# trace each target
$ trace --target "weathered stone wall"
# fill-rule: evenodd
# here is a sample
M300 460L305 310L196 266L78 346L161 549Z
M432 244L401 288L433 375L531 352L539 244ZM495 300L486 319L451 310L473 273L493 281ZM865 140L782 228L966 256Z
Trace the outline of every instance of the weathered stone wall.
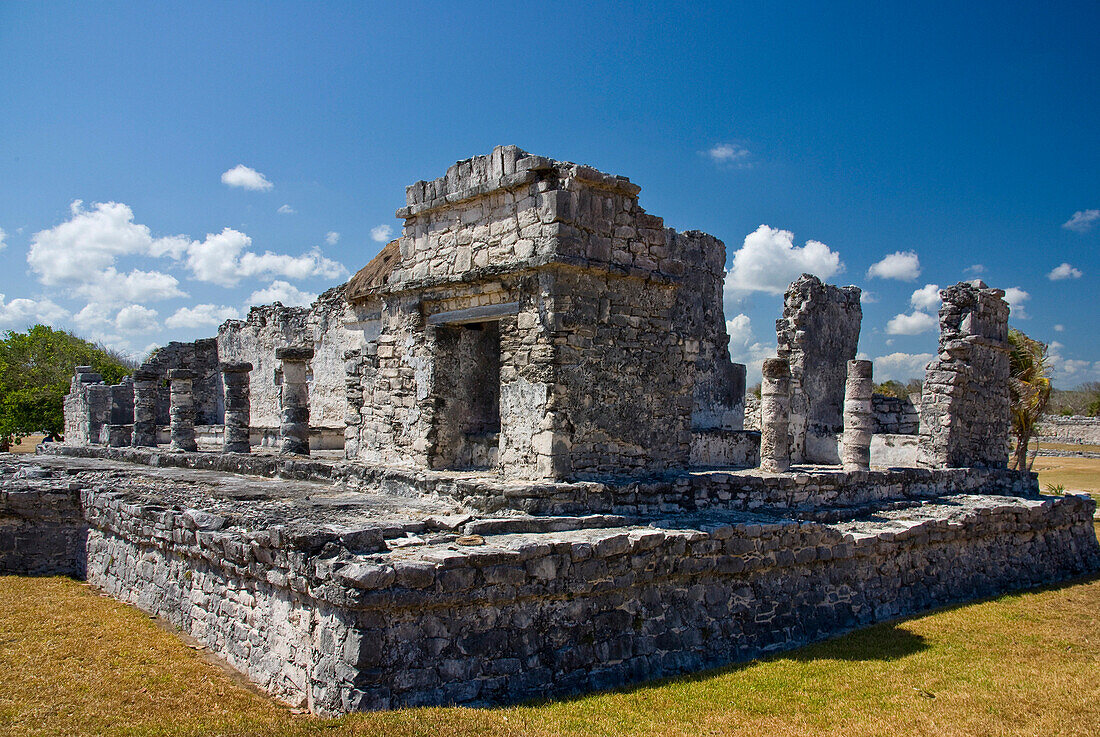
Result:
M567 530L550 534L487 535L484 547L408 548L365 554L280 530L240 530L214 515L147 507L105 490L88 491L84 501L94 528L89 539L89 581L181 627L278 697L322 713L435 704L491 704L600 688L744 660L934 606L1061 579L1094 570L1100 563L1091 517L1094 502L1080 496L1053 499L976 496L952 497L908 517L884 513L877 523L824 523L718 517L671 521L669 527Z
M1095 417L1075 416L1066 417L1056 416L1043 416L1038 429L1038 437L1049 442L1076 444L1100 444L1100 418Z
M941 291L939 354L928 365L922 392L920 426L922 463L934 468L975 466L1003 468L1007 465L1010 422L1008 377L1010 373L1007 328L1009 309L1002 290L988 288L980 281L960 283Z
M103 383L103 377L88 366L76 367L70 386L70 391L63 400L64 438L67 443L82 445L100 442L103 426L110 422L111 404L111 387Z
M859 287L840 287L824 284L815 276L803 274L789 286L784 298L783 317L776 322L778 345L777 356L789 360L791 369L791 462L796 463L839 463L836 435L843 430L842 414L847 361L856 357L862 314Z
M32 466L15 464L0 457L0 573L24 575L64 575L83 577L85 569L87 529L80 503L80 486L62 478L56 478Z
M158 374L162 380L158 393L156 415L156 425L169 425L170 390L166 380L167 372L172 369L188 369L195 372L196 376L193 385L195 420L197 424L221 424L224 412L223 392L220 373L218 369L219 358L217 341L213 337L189 342L172 342L154 352L142 367Z
M918 434L920 416L918 407L920 399L919 394L903 398L872 394L872 409L874 421L874 434L889 434L914 435Z
M342 286L322 294L309 308L284 307L279 303L252 308L245 320L228 320L220 327L216 341L218 358L226 362L249 362L254 365L250 375L250 417L253 428L276 429L280 426L279 399L281 380L274 354L276 348L286 346L312 346L316 352L310 363L310 423L316 427L344 429L346 411L344 351L362 346L363 334L345 326L351 316L344 301Z

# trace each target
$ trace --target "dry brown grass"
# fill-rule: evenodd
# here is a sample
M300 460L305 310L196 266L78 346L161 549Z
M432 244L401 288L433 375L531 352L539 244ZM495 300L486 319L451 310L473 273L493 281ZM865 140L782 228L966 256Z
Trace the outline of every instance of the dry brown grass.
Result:
M137 610L100 595L85 585L64 578L0 577L0 734L237 735L657 735L928 735L1100 735L1100 636L1095 623L1100 604L1100 578L937 612L894 624L885 624L770 659L629 690L541 704L499 709L436 708L356 715L334 720L297 715L248 689Z
M1044 457L1036 457L1033 470L1039 473L1039 484L1044 490L1049 486L1062 486L1069 491L1081 491L1089 493L1095 497L1100 498L1100 458Z
M10 452L14 453L23 454L34 453L37 444L43 440L44 435L40 434L36 434L23 438L19 443L12 445Z

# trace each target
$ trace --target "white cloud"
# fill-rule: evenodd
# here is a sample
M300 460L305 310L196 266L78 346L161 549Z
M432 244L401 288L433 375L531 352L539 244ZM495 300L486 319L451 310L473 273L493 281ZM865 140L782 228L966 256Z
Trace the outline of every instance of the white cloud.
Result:
M0 251L4 250L6 247L5 239L7 235L3 228L0 228Z
M18 298L5 302L5 295L0 294L0 328L19 330L37 324L53 325L69 316L69 312L47 298L38 299Z
M1100 379L1100 361L1092 361L1080 359L1067 359L1062 354L1063 345L1057 341L1051 341L1048 346L1047 361L1051 368L1052 377L1058 382L1062 382L1066 385L1073 386L1086 381Z
M157 301L188 296L186 292L182 291L176 278L164 272L133 270L126 274L119 274L112 266L97 275L94 281L89 281L73 288L73 294L108 304L116 304L124 302L142 302Z
M262 174L255 170L242 164L239 164L221 175L221 181L228 186L242 188L255 191L264 191L272 189L274 185Z
M902 252L898 251L885 257L871 266L867 272L867 278L874 278L895 279L903 281L913 281L920 275L921 269L918 256L915 251Z
M182 236L154 239L148 227L133 222L133 212L126 204L113 202L94 203L91 210L84 209L82 200L75 200L70 206L71 218L56 227L34 233L26 261L46 286L101 283L107 278L117 277L117 272L108 271L120 256L133 255L146 255L157 256L181 252L188 242Z
M1055 281L1059 280L1080 278L1083 274L1080 270L1065 262L1055 268L1047 275L1048 279Z
M1018 319L1028 319L1029 317L1026 313L1024 304L1030 297L1029 293L1017 287L1010 287L1005 290L1005 300L1009 303L1011 310L1011 314Z
M391 226L383 224L375 227L370 230L370 233L372 240L383 243L388 242L391 237L393 232Z
M900 352L896 352L874 358L873 363L874 378L876 382L892 380L904 382L912 378L919 378L923 379L926 365L935 357L933 353L920 353L912 354Z
M879 298L876 293L866 290L861 290L860 298L861 304L873 304L879 302Z
M737 300L741 295L757 291L780 295L784 293L791 282L803 273L813 274L824 280L843 270L839 253L831 251L825 244L811 240L802 247L794 247L792 232L761 225L758 229L745 237L743 246L734 253L733 264L725 279L725 296L728 302Z
M938 318L923 312L915 311L909 314L899 314L889 320L887 325L886 332L892 335L915 335L935 329L938 325Z
M277 213L282 214L295 214L298 212L288 204L284 204L277 209Z
M1057 332L1063 332L1065 329L1064 325L1060 324L1054 324L1053 329Z
M139 333L150 332L160 327L157 319L158 315L156 310L137 304L132 304L119 310L114 322L116 329L124 333Z
M334 279L344 276L348 273L345 267L337 262L326 258L317 247L298 257L267 251L260 255L244 250L252 244L251 238L243 233L226 227L220 234L207 234L205 241L193 241L187 249L187 265L196 279L229 287L235 286L242 278L253 277L283 276L293 279L316 277Z
M1072 217L1060 227L1080 233L1084 233L1091 229L1097 220L1100 220L1100 209L1090 209L1082 211L1076 211Z
M776 346L756 341L749 316L741 312L733 318L726 321L726 329L730 338L729 349L731 360L737 363L745 364L747 368L748 383L753 384L760 380L762 361L776 354Z
M325 235L325 240L328 245L335 245L340 239L340 233L335 231L330 231Z
M939 288L937 284L926 284L925 286L913 292L910 298L910 303L913 308L917 310L921 310L930 311L938 309L940 303Z
M228 319L236 319L241 316L238 309L228 306L219 306L211 304L199 304L192 308L185 307L178 310L165 320L165 326L172 329L185 328L194 328L204 326L216 326Z
M316 299L316 295L302 291L285 281L275 280L265 289L254 291L248 298L248 305L259 305L279 302L285 306L308 306Z
M984 265L980 264L974 264L963 270L968 273L976 275L984 273L986 269Z
M751 154L747 149L737 144L729 143L719 143L714 146L705 153L715 162L725 165L735 165L740 168L746 168L751 165L748 160Z

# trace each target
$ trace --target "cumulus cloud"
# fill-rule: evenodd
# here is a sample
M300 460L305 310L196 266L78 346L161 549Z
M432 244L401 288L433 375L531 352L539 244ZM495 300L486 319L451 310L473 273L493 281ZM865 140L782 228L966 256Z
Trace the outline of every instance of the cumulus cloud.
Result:
M69 312L47 298L38 299L18 298L6 302L5 295L0 294L0 328L20 330L35 324L53 325L69 317Z
M1062 332L1065 330L1064 325L1060 324L1054 324L1053 329L1057 332Z
M914 354L899 352L889 354L873 358L873 370L875 381L880 382L891 380L904 382L912 378L919 378L923 379L925 368L934 357L933 353L918 353Z
M277 211L278 214L295 214L298 212L288 204L284 204L278 208Z
M843 268L839 253L832 251L823 243L811 240L802 247L794 247L792 232L761 225L758 229L745 237L743 246L734 253L733 264L725 279L725 296L728 302L737 301L743 295L757 291L780 295L784 293L788 285L802 273L813 274L824 280L840 272Z
M385 243L389 241L393 232L391 226L383 224L375 227L370 230L370 234L373 241Z
M1074 231L1080 233L1084 233L1090 230L1098 219L1100 221L1100 209L1089 209L1082 211L1076 211L1068 221L1062 224L1062 228Z
M744 168L748 167L750 164L748 160L751 154L745 147L732 143L719 143L709 149L706 153L709 158L716 163Z
M1064 262L1053 270L1046 276L1052 281L1080 278L1084 273L1068 263Z
M899 314L889 320L887 325L886 332L892 335L915 335L935 329L938 325L938 318L923 312L915 311L909 314Z
M203 241L193 241L187 248L186 264L196 279L228 287L235 286L242 278L280 276L296 279L315 277L334 279L347 275L346 267L324 256L318 247L300 256L277 254L268 251L258 254L246 250L252 243L250 236L230 228L225 228L220 234L208 234Z
M1024 302L1030 299L1030 294L1022 289L1015 287L1010 287L1005 290L1005 300L1009 303L1011 310L1011 315L1019 319L1028 319L1029 317L1026 313Z
M340 239L340 233L335 231L330 231L325 235L325 240L328 245L335 245Z
M909 251L903 252L899 251L888 255L871 266L867 272L867 278L873 278L894 279L904 281L914 281L921 274L921 269L918 256L915 251Z
M74 200L70 206L71 218L55 227L37 232L32 238L27 258L28 263L43 284L49 286L100 283L119 276L112 268L120 256L135 255L157 256L178 253L186 246L187 240L181 236L154 239L148 227L135 223L132 210L125 204L116 202L94 203L91 210L85 209L81 200Z
M317 295L300 290L288 282L281 280L275 280L267 288L255 291L248 298L248 305L259 305L279 302L285 306L308 306L315 300Z
M165 320L165 326L172 329L195 328L205 326L216 326L228 319L237 319L241 316L238 309L228 306L219 306L212 304L199 304L192 308L185 307L178 310Z
M124 302L140 302L159 301L188 296L186 292L180 289L178 279L168 274L156 271L144 271L136 269L124 274L118 274L114 268L110 267L97 275L95 279L76 286L72 290L74 294L109 304L116 304Z
M1051 368L1053 378L1057 381L1063 382L1071 386L1089 380L1100 379L1100 361L1094 361L1066 358L1062 352L1065 346L1057 341L1051 341L1048 346L1047 361Z
M931 311L938 309L940 303L939 288L937 284L926 284L925 286L913 292L910 298L910 303L913 308L917 310Z
M729 347L730 356L732 361L746 365L749 383L754 383L760 379L762 361L769 357L775 355L776 347L756 340L749 316L742 312L726 322L726 329L730 338Z
M141 333L150 332L159 328L158 315L156 310L137 304L132 304L119 310L114 321L115 328L124 333Z
M973 264L965 269L964 271L969 274L978 275L984 273L986 269L985 265L979 264Z
M866 290L861 290L860 299L861 304L873 304L879 302L879 298L876 293Z
M253 169L242 164L238 164L221 175L221 181L228 186L242 188L255 191L264 191L272 189L274 185L264 175Z

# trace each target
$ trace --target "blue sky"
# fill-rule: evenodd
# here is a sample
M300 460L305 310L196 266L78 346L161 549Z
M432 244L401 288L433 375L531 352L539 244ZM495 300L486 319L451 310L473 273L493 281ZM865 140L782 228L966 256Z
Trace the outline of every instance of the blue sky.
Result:
M1097 140L1100 7L1097 3L782 3L664 5L571 3L204 4L186 5L2 3L0 12L0 329L22 329L40 319L139 355L154 344L212 335L223 318L243 313L250 301L306 301L366 263L401 226L392 213L404 203L404 185L441 175L449 164L503 144L629 176L642 187L641 204L674 228L707 230L725 241L729 253L726 308L734 358L753 364L774 350L774 321L781 308L780 283L806 267L834 282L866 289L860 351L876 361L876 379L917 377L935 346L935 289L975 276L1011 292L1014 325L1052 346L1059 386L1100 379L1096 297L1100 283L1100 145Z

